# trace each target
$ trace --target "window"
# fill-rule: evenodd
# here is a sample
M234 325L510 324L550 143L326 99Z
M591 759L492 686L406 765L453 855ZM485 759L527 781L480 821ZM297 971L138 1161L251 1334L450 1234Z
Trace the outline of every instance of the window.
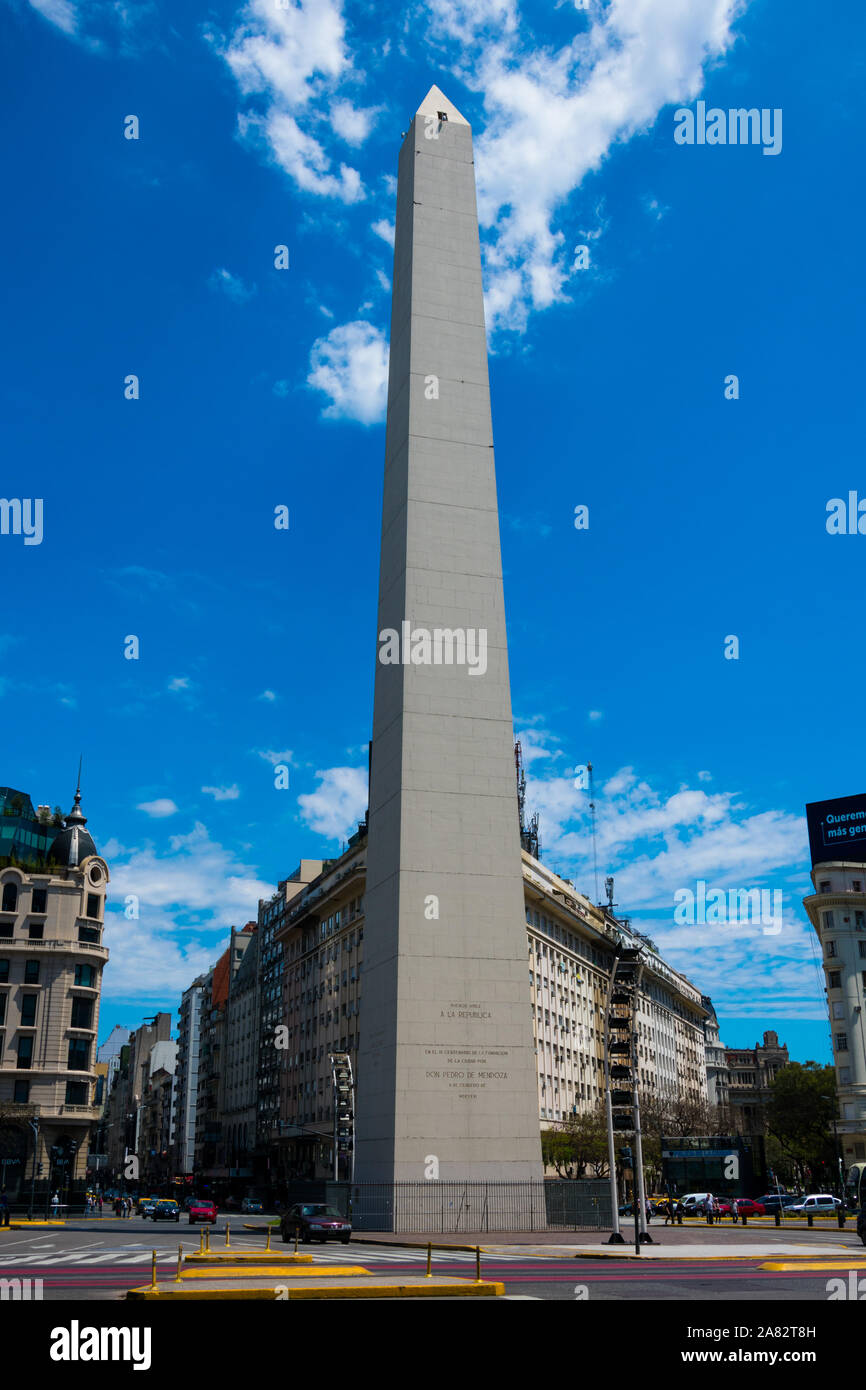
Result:
M836 945L835 941L829 941L825 943L826 949L826 956L829 958L836 958L837 954Z
M90 1046L90 1041L85 1039L70 1039L68 1046L68 1070L88 1070L89 1066Z
M99 928L83 926L79 926L78 935L79 941L92 944L99 944L100 940L100 932Z
M834 916L832 911L823 913L823 926L825 931L834 929Z
M829 893L831 889L831 885L829 881L823 881L819 883L819 892L822 894Z
M91 893L87 895L86 913L87 918L100 919L100 911L101 899L99 894Z
M27 984L34 984L39 982L40 962L34 959L25 961L25 967L24 982Z
M852 885L853 891L858 892L858 893L862 891L862 880L853 880Z
M839 1070L839 1085L850 1085L852 1077L852 1069L849 1067L841 1067Z
M10 881L3 884L2 897L2 911L13 913L17 911L17 900L18 888L15 882Z
M17 1069L29 1069L31 1064L33 1044L33 1036L28 1034L19 1037L17 1047Z
M72 1002L71 1027L76 1028L90 1029L92 1027L93 1001L89 999L74 998Z
M844 1002L840 1001L834 1001L832 1007L832 1015L834 1019L845 1019L845 1009Z
M31 1027L35 1026L36 1018L36 1011L37 995L33 994L25 994L21 1000L21 1027Z
M0 923L0 938L9 939L13 937L13 923Z
M44 928L42 923L34 923L30 922L28 929L28 935L30 940L43 940Z
M2 1026L5 1019L6 997L7 997L5 992L0 993L0 1026Z
M841 987L841 971L830 971L828 974L828 988L833 989L837 989Z
M45 914L47 906L47 890L44 888L34 888L32 892L31 905L30 913L37 914Z
M14 1084L13 1099L15 1103L22 1104L27 1104L29 1100L29 1081L16 1080Z
M864 930L866 927L866 914L862 911L855 911L854 918L855 916L855 927L859 930Z
M66 1085L66 1092L65 1103L69 1105L87 1105L89 1102L89 1083L85 1082L72 1081L68 1081Z
M74 981L75 986L84 987L95 987L95 966L87 964L75 964Z
M0 983L4 982L8 982L9 976L9 959L0 959Z
M866 958L866 941L858 942L858 953L861 958Z
M834 1047L836 1051L847 1051L848 1049L847 1033L836 1033L834 1036Z

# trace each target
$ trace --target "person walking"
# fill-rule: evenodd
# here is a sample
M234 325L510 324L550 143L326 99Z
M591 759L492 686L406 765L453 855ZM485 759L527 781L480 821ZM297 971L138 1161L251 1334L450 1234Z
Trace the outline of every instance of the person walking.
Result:
M102 1216L103 1208L103 1198L101 1192L98 1198L98 1208L100 1217Z
M131 1197L127 1196L125 1204L126 1211L125 1214L127 1219L131 1218L133 1207L133 1202Z
M665 1216L664 1225L666 1226L674 1224L674 1201L669 1195L663 1207Z
M715 1208L715 1200L712 1193L707 1195L705 1206L706 1214L706 1219L708 1226L713 1224Z
M10 1210L8 1198L5 1188L0 1193L0 1227L10 1227Z
M52 1218L57 1218L59 1214L59 1210L60 1202L59 1193L55 1192L51 1199L52 1205Z

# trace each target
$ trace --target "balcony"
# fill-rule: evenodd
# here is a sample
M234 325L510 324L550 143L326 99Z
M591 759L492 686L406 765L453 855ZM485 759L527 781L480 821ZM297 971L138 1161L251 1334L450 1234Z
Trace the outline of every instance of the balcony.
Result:
M84 952L95 955L103 960L108 960L108 948L99 944L84 942L74 938L66 939L42 939L14 938L3 938L0 944L4 953L9 950L18 950L36 953L47 950L57 950L72 955Z

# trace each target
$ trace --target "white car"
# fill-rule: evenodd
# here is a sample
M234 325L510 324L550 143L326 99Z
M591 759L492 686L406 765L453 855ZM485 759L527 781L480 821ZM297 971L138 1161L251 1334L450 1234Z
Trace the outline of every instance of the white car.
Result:
M808 1215L827 1214L834 1215L841 1204L840 1199L836 1198L829 1194L812 1194L785 1209L790 1214L796 1213Z

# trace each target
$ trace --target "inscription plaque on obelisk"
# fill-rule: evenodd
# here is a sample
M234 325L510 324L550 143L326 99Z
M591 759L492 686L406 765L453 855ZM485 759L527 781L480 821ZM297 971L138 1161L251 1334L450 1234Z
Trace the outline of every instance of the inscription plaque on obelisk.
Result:
M400 151L397 202L367 866L363 1013L358 1064L356 1180L521 1179L542 1177L500 548L471 126L435 86L417 112Z

